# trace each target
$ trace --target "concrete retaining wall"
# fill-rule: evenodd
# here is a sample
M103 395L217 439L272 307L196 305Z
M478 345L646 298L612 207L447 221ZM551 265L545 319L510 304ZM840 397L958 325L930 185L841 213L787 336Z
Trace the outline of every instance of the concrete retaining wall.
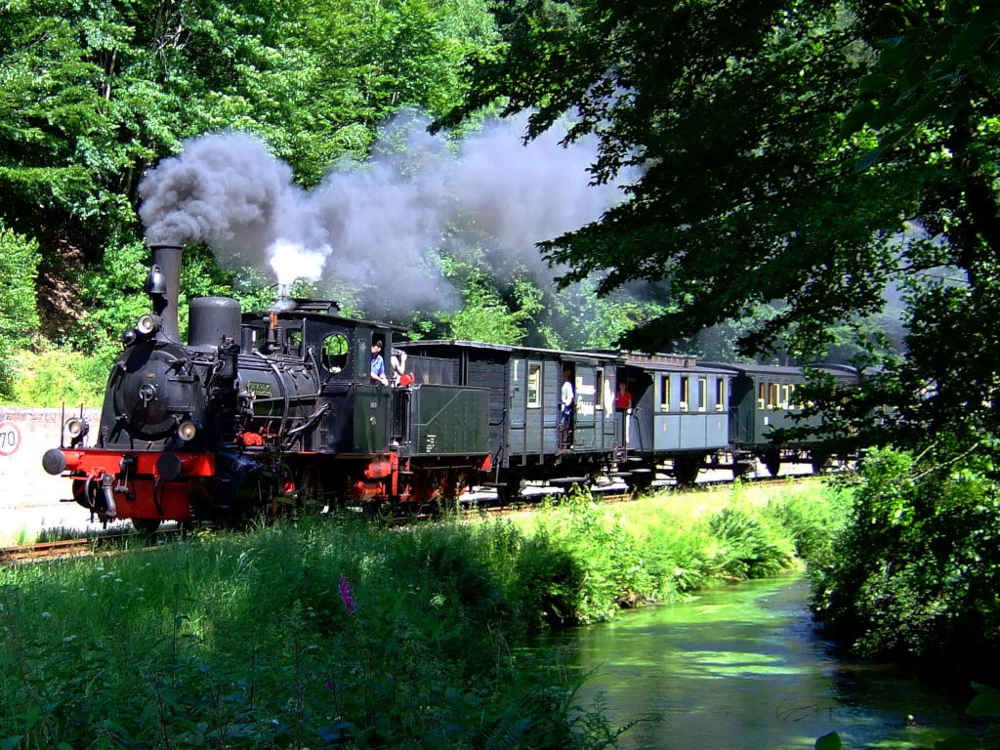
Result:
M70 498L70 484L68 480L46 474L40 462L46 450L59 446L62 427L63 410L58 408L26 408L0 407L0 510L36 505L57 504L61 498ZM92 433L86 440L91 444L99 422L100 409L85 409L84 414L90 425ZM78 408L65 413L66 419L80 413Z

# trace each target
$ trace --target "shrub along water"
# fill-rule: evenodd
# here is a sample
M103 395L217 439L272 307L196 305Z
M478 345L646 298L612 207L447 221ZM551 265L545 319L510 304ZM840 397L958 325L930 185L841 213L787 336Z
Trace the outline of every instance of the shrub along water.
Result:
M960 464L934 466L907 453L886 449L871 452L863 463L850 520L834 544L824 566L817 569L814 603L816 614L836 636L849 642L863 655L922 661L923 666L944 667L957 674L994 682L1000 651L1000 500L995 468L986 456L969 456Z
M617 610L643 602L665 602L710 584L773 575L825 551L848 504L839 491L815 481L766 495L752 495L740 482L725 493L664 494L635 504L603 505L592 501L588 494L578 494L526 522L527 537L517 557L514 596L534 623L563 624L587 623L613 616Z
M517 647L528 630L546 625L594 621L643 600L665 600L711 581L770 574L791 562L797 536L814 539L806 514L746 500L737 489L727 511L710 503L652 500L609 508L580 495L522 525L506 520L470 524L453 521L389 532L341 517L263 528L248 535L201 535L156 551L0 570L0 748L107 746L168 747L483 747L596 748L613 744L617 733L595 712L573 706L574 679L537 661L543 656ZM799 532L783 524L784 516L795 517ZM824 504L829 493L808 490Z

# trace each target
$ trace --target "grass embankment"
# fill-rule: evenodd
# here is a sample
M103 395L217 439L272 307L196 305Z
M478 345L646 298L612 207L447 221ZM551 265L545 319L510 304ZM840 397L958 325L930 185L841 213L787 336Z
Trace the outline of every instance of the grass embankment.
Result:
M621 605L667 599L716 580L773 574L820 540L840 504L834 495L812 483L776 491L770 501L741 486L729 492L666 496L612 506L595 506L582 496L525 521L449 522L398 531L375 529L352 519L325 519L263 529L249 535L208 535L152 552L2 570L0 578L0 748L145 746L150 747L310 747L340 745L363 747L602 747L614 736L599 714L572 707L573 685L560 670L543 669L515 647L529 631L547 623L587 622L614 614Z

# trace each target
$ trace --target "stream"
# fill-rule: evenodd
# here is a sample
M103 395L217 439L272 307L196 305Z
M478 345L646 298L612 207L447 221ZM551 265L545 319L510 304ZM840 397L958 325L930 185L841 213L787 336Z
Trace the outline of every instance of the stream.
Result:
M616 727L646 717L619 739L621 748L655 748L683 750L775 750L813 748L816 738L836 730L846 748L905 748L932 747L936 741L962 730L979 734L984 726L963 713L969 695L952 699L894 666L838 658L832 645L815 634L807 607L809 582L801 578L780 578L754 581L701 593L685 603L632 610L607 623L577 629L558 637L569 666L591 673L577 699L585 708L597 705Z

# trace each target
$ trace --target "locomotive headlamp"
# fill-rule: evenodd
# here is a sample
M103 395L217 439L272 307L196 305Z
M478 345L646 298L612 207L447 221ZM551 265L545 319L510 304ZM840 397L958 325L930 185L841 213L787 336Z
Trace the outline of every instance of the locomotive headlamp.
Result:
M139 334L146 336L150 335L156 332L159 328L158 321L155 315L149 314L145 314L137 320L136 329Z
M89 431L89 425L86 419L82 417L72 417L65 422L64 427L70 438L70 446L75 448L81 444Z
M71 438L76 438L85 435L87 431L87 424L85 420L74 417L67 420L65 424L66 431Z
M183 421L178 428L178 436L186 442L191 440L197 435L197 427L192 421Z

